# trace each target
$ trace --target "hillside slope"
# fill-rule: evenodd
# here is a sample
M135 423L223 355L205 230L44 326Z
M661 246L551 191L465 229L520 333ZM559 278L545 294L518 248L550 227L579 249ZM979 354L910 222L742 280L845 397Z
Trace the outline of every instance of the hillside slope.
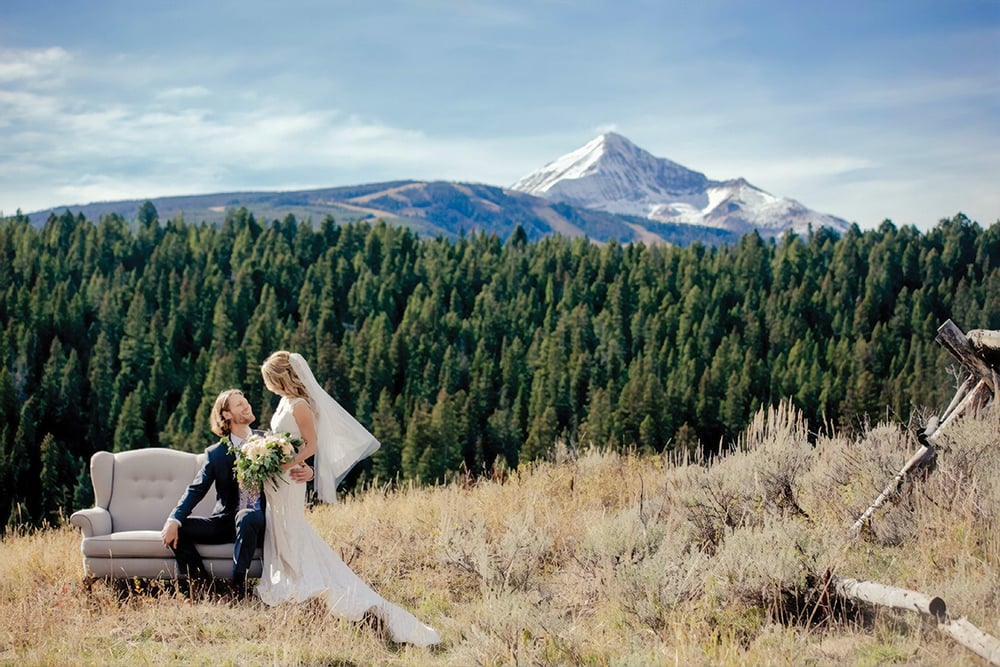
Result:
M917 486L906 486L898 504L884 507L861 540L852 540L846 528L893 471L913 452L914 441L901 426L881 424L853 438L820 435L815 442L797 412L784 407L760 413L732 452L707 464L673 464L661 458L559 450L554 459L472 484L394 488L377 485L311 511L310 520L361 578L441 631L445 644L433 650L388 645L366 626L327 618L320 603L269 609L253 602L231 603L211 595L190 600L171 591L117 590L98 582L89 593L80 584L79 534L65 527L7 536L0 545L0 584L9 612L0 619L4 646L0 665L211 664L577 665L581 664L788 665L818 664L979 665L983 661L913 613L840 603L823 595L820 584L826 571L942 596L952 617L962 616L989 633L998 627L1000 547L1000 441L994 421L957 422L934 472Z

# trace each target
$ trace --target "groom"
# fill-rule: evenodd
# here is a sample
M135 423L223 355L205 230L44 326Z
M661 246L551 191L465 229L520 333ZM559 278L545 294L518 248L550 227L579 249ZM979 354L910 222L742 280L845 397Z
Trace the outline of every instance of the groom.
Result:
M241 391L229 388L216 397L210 416L210 428L221 440L206 450L206 461L161 529L162 542L173 551L181 576L187 576L190 581L208 581L212 578L194 544L217 544L234 542L233 588L238 596L248 593L248 572L255 549L263 544L265 525L263 498L258 492L241 491L235 478L235 456L229 445L238 447L252 435L263 433L249 428L255 419L252 408ZM204 497L214 482L217 501L211 517L190 516L193 509ZM296 482L305 483L314 477L312 468L304 466L291 469L290 474Z

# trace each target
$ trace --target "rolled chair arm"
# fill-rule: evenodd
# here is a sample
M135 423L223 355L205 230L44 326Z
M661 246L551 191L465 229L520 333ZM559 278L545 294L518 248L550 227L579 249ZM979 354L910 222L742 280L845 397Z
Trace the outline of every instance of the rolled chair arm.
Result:
M85 538L101 535L109 535L112 531L112 521L110 512L104 508L98 507L94 507L77 511L72 514L70 518L70 523L80 528Z

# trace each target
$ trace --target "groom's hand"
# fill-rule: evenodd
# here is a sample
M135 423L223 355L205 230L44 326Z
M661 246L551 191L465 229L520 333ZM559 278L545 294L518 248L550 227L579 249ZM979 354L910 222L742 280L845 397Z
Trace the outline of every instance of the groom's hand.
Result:
M168 519L161 530L161 536L164 546L172 547L176 547L178 536L178 531L179 525L177 521Z
M304 483L310 481L313 477L314 471L310 466L303 464L289 470L289 474L293 480L299 483Z

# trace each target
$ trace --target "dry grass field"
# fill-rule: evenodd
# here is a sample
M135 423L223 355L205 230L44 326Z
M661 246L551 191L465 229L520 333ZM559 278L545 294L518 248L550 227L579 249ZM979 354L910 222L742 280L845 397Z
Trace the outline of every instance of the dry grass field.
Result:
M920 614L845 602L822 593L825 572L942 596L950 611L996 637L1000 632L1000 434L996 419L960 422L949 430L934 471L876 514L871 530L854 539L849 526L918 447L911 433L897 425L874 425L855 437L810 436L796 411L784 407L761 413L730 453L706 463L683 463L656 457L561 450L553 461L528 466L501 479L426 488L368 488L335 505L314 507L310 520L356 572L389 599L403 605L443 633L443 645L430 649L393 645L366 627L327 616L321 604L268 608L255 601L235 603L213 594L189 598L169 586L83 586L78 532L67 526L8 536L0 543L0 665L980 665L984 661L939 631L935 623Z

